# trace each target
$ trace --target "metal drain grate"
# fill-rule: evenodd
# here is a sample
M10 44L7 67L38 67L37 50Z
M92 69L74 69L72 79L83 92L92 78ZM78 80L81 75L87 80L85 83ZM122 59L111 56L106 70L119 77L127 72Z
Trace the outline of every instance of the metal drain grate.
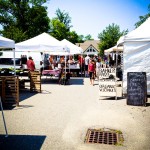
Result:
M111 131L105 131L93 129L88 129L85 141L87 143L93 143L104 144L115 145L119 144L117 145L121 145L121 144L123 141L123 137L121 133L122 132L116 132L115 130Z

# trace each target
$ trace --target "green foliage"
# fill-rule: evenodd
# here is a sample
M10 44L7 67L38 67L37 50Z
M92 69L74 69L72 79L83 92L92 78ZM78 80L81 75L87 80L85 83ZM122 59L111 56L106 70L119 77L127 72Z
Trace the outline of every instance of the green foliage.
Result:
M148 11L149 11L146 15L142 16L139 16L139 20L140 19L136 24L135 22L135 28L139 27L142 23L144 23L147 19L148 18L150 17L150 3L148 6Z
M51 0L28 0L31 4L36 5L40 5L40 6L45 3Z
M92 36L89 34L85 36L84 38L85 42L87 40L93 40Z
M48 32L49 28L49 23L50 21L47 14L46 8L42 6L35 6L31 8L28 13L28 24L29 22L28 27L27 34L29 37L33 37L44 32Z
M59 40L63 40L64 39L68 40L73 43L74 43L74 44L78 42L79 37L77 33L74 31L70 31L70 29L72 26L71 24L70 26L71 20L71 19L68 13L65 12L60 10L61 9L57 9L56 12L56 17L52 19L51 18L50 25L50 34L54 37Z
M56 11L56 16L58 17L56 17L61 23L65 23L64 24L68 30L69 31L72 26L71 24L70 26L71 20L71 18L67 12L63 11L62 11L58 8Z
M84 35L78 35L78 43L83 43L84 41Z
M78 43L78 35L75 31L72 31L68 32L68 35L67 40L68 40L73 43L73 44Z
M56 18L55 18L51 20L50 23L50 34L57 39L60 40L66 39L68 30L65 25L64 23L60 22L61 21Z
M0 32L4 35L4 36L14 40L16 43L22 41L23 41L23 40L28 38L27 34L24 34L27 32L24 32L20 29L14 26L7 26L9 27L5 27L3 31Z
M0 3L0 24L2 25L3 29L1 32L2 35L6 37L15 40L15 42L19 42L33 37L43 32L48 32L49 28L49 19L47 15L47 7L41 5L48 1L44 0L1 0Z
M117 42L121 36L127 34L128 32L128 30L125 30L121 32L120 29L120 27L119 26L114 24L113 22L112 25L110 25L103 30L102 32L98 34L98 38L100 39L99 50L100 48L100 56L103 56L104 54L104 50L109 48L115 46Z

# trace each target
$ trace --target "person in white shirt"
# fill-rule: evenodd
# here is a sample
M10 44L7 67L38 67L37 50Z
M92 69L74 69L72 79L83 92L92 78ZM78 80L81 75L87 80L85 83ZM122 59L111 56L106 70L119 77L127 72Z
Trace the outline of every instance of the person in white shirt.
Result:
M96 76L98 80L99 78L99 73L101 66L101 61L99 57L96 63Z
M68 64L73 64L74 62L73 56L69 56Z
M90 58L87 53L87 56L85 58L85 77L86 77L90 76L88 74L88 67L90 60Z

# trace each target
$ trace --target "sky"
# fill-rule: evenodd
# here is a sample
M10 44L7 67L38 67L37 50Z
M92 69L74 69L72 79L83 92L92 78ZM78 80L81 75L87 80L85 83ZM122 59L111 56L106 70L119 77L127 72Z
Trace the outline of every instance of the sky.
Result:
M135 30L135 23L139 21L139 16L142 16L148 13L148 4L150 4L150 0L51 0L46 4L48 8L48 15L50 19L57 16L55 15L56 11L58 8L66 13L68 13L71 18L71 24L69 25L72 25L71 31L75 31L79 35L83 35L85 36L89 34L96 40L98 39L98 34L102 32L107 27L113 23L114 23L120 27L120 31L122 31L128 29L130 33L134 28Z

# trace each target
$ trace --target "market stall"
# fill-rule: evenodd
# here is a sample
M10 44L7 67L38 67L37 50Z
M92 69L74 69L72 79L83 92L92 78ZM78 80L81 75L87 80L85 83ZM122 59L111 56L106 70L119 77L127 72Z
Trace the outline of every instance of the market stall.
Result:
M134 30L130 32L119 40L117 43L117 45L122 45L124 46L123 59L123 93L127 94L127 73L130 72L146 72L147 80L147 93L150 94L150 64L150 58L149 60L150 52L150 32L149 28L150 24L150 19L149 17L146 21L137 28Z
M118 79L119 77L121 81L122 80L122 76L123 64L123 46L119 46L115 45L115 46L108 49L104 51L106 53L104 54L108 56L108 60L110 61L109 63L109 67L114 67L116 68L116 72Z
M78 54L82 55L83 53L83 49L80 47L76 45L65 39L64 39L60 42L66 45L68 47L69 47L70 50L69 55L69 61L72 56L74 57L74 55ZM81 73L83 68L80 68L80 66L78 62L77 61L73 61L72 63L69 62L66 68L68 73L69 71L72 75L79 76L79 72L81 71Z
M19 89L18 91L19 87L19 80L17 76L13 76L15 75L14 73L12 77L9 71L10 70L1 70L0 73L0 87L1 85L0 95L4 106L5 105L12 104L16 104L18 107L19 103ZM3 50L9 49L13 50L14 54L14 61L15 59L15 49L14 51L15 46L15 42L13 40L0 36L0 50L5 51ZM15 60L14 62L14 70L15 68ZM14 94L16 96L13 96L13 92ZM4 75L7 74L7 76Z
M6 138L8 135L7 128L4 115L3 110L2 102L3 100L3 103L6 103L6 91L4 90L9 90L9 88L16 86L15 91L16 89L15 94L16 92L15 97L15 98L13 102L15 101L17 105L19 104L18 100L19 100L18 83L17 85L18 81L16 78L15 76L15 79L17 80L13 80L13 82L9 82L9 80L6 81L6 79L4 80L1 76L0 78L0 90L1 88L0 93L0 105L3 119L5 131L6 133ZM8 48L13 50L15 46L15 42L13 40L0 36L0 50L4 50ZM14 54L14 60L15 58L15 52ZM14 66L15 68L15 64L14 62ZM9 91L8 94L10 93ZM11 83L11 87L10 85ZM1 100L2 98L2 101Z
M69 55L70 50L69 49L66 45L63 44L59 41L50 35L46 33L43 33L39 35L28 40L15 44L15 51L18 52L20 51L23 52L31 53L29 52L42 53L44 56L44 54L57 55ZM43 64L43 69L44 67L44 62ZM39 62L40 64L40 59ZM44 61L43 59L42 61Z

